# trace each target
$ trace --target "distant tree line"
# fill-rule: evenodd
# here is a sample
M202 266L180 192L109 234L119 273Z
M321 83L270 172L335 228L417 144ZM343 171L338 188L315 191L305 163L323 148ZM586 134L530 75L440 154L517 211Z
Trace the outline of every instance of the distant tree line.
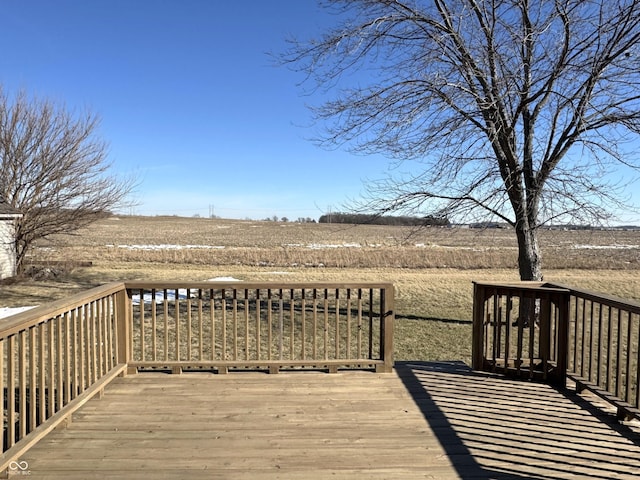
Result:
M323 215L319 218L318 223L325 223L352 224L367 224L380 225L403 226L450 226L449 220L444 217L438 217L428 216L424 217L402 216L387 216L349 213L332 213Z
M276 215L271 216L273 217L267 217L262 220L262 221L271 222L282 222L284 223L292 221L294 221L289 219L289 218L285 216L280 218ZM294 222L299 223L315 223L317 222L313 219L309 217L298 217L298 219Z
M487 222L481 222L473 223L469 224L469 228L476 229L504 229L510 227L508 223L504 222L503 223L486 221Z

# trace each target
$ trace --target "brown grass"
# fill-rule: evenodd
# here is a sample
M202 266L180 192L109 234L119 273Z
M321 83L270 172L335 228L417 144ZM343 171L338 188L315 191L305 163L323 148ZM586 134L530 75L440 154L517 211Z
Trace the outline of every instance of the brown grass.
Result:
M431 228L416 232L404 227L303 224L167 217L115 217L104 220L73 236L59 236L41 243L30 260L41 265L50 262L62 271L58 276L0 286L0 306L37 305L112 280L204 280L227 275L246 281L392 281L396 287L396 348L398 359L468 359L470 354L472 281L513 281L518 279L516 264L517 246L512 230L479 230ZM640 232L606 231L544 231L540 237L544 258L545 280L565 283L634 299L640 299ZM193 246L189 248L132 249L134 245ZM92 267L80 267L78 262L92 262Z
M513 269L517 264L517 244L513 230L490 229L430 228L417 231L408 227L395 227L368 225L360 226L242 221L169 217L114 217L98 223L74 236L57 237L41 244L35 255L38 261L49 260L103 261L118 263L141 262L199 265L233 265L275 267L397 268ZM636 270L640 268L640 232L628 231L541 231L541 243L546 269L581 269Z

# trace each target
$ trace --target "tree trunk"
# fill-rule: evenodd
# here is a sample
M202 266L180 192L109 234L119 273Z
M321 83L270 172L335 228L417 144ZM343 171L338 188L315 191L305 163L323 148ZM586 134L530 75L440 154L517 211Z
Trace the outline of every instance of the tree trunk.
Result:
M518 262L520 278L523 281L542 281L542 273L541 256L537 236L537 230L533 228L526 222L519 222L516 226L516 233L518 241Z
M518 260L520 277L522 281L542 281L541 258L537 236L537 231L526 222L520 222L516 225L516 233L518 240L519 251ZM520 302L518 319L514 322L514 326L520 325L521 328L527 328L535 322L537 325L539 318L540 301L532 298L522 298ZM519 229L517 225L522 225Z

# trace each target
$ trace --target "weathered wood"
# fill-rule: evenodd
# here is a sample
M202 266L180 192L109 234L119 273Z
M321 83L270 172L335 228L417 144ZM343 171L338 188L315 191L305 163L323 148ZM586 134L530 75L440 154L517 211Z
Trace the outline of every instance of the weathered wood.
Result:
M19 437L21 438L25 436L27 432L27 380L27 354L26 331L21 331L18 336L19 342L18 381L19 407L19 415L18 419L19 425Z
M394 292L392 286L381 290L381 307L380 305L382 319L381 320L382 329L381 336L381 356L384 361L384 372L392 372L394 362L393 359L393 337L393 328L395 307L394 302Z
M13 448L0 456L0 472L5 471L11 462L19 459L36 444L48 434L57 428L60 423L65 421L67 417L104 389L104 387L120 374L127 367L124 365L120 365L104 376L93 385L86 390L81 395L49 417L46 422L40 425L16 443L12 443Z
M151 303L151 319L152 341L152 360L155 361L157 360L157 339L156 330L157 326L156 297L157 290L152 288L151 293L151 298L153 299Z
M312 373L290 373L273 376L257 373L214 375L207 373L187 373L177 376L153 373L115 379L106 389L104 398L89 402L76 412L68 429L52 432L19 459L28 463L32 478L70 479L175 478L213 478L236 479L260 478L437 479L536 478L633 479L640 468L640 441L629 431L615 426L614 418L600 414L580 397L560 393L548 385L519 381L473 372L460 363L399 364L395 375L379 375L369 372L348 372L331 375Z
M250 370L263 370L267 371L284 369L301 370L329 370L336 371L340 369L375 369L380 373L388 372L383 360L372 360L364 358L364 359L295 360L285 361L272 360L268 361L244 360L236 361L232 360L224 361L201 361L197 360L191 361L147 362L134 361L129 363L128 367L132 369L157 370L171 370L176 369L199 370L217 370L221 369Z
M16 400L15 396L16 392L15 375L15 358L16 354L15 345L15 335L13 335L8 338L6 353L7 357L7 376L6 380L7 390L7 399L6 420L7 424L6 428L7 438L6 446L11 447L15 444L16 430L16 415L15 406Z
M69 307L65 310L62 302L56 302L53 308L40 308L12 318L0 330L0 375L2 395L0 405L5 405L1 451L1 461L14 458L34 436L36 431L47 429L52 422L56 422L59 413L75 400L81 401L78 396L97 383L107 372L105 365L108 358L113 359L115 352L106 350L107 339L105 302L113 295L113 286L105 289L96 289L84 296L75 296L69 303ZM115 325L115 320L109 319L111 326ZM49 318L44 314L54 312ZM102 292L106 296L100 297L98 292ZM83 298L87 302L78 304Z
M64 352L64 388L63 403L68 404L72 399L72 392L71 359L72 352L71 333L71 313L67 312L64 317L64 344L63 348ZM32 354L34 357L36 350L34 341L34 346L30 348L33 353ZM32 383L35 388L35 377ZM35 404L35 395L32 403ZM111 368L108 368L104 371L107 371ZM35 422L31 424L35 426ZM35 416L35 408L34 411Z
M474 291L473 296L473 316L472 320L473 324L472 347L472 367L477 370L481 370L484 362L484 346L485 334L484 325L485 317L484 313L486 305L485 287L482 285L474 282L473 287Z
M320 289L313 284L275 284L283 288L262 288L270 284L251 284L259 288L245 288L246 284L224 284L215 288L200 288L201 284L188 282L175 285L170 290L176 294L169 300L165 292L162 302L166 305L161 313L155 306L157 292L167 284L133 282L130 297L137 299L132 305L132 320L135 327L131 339L131 364L163 367L172 362L186 362L190 365L212 365L216 362L233 362L247 366L254 362L272 361L280 364L288 362L342 360L346 366L354 359L352 344L357 341L358 361L369 351L369 360L382 360L385 366L383 370L390 371L393 363L394 290L389 283L380 289L374 284L359 284L357 307L351 303L351 292L353 285L343 288L339 284ZM351 321L355 312L358 317L358 331L353 331ZM363 330L368 335L368 345L363 345ZM362 325L365 313L369 319L368 325ZM157 328L158 322L164 323L164 331ZM362 292L368 292L368 301L363 298ZM164 352L159 351L164 343Z
M38 390L37 385L37 364L38 366L37 358L36 333L37 327L29 328L29 398L29 404L35 406L37 405L37 396L36 394ZM37 408L28 408L29 419L29 423L32 427L37 425ZM1 445L0 447L0 451L3 451ZM0 401L0 405L4 404Z
M117 364L126 364L132 359L130 355L130 341L132 324L131 313L131 299L126 290L121 290L115 294L116 306L116 328L117 360Z
M568 348L567 326L569 313L566 305L570 295L568 290L550 287L536 282L522 282L517 284L502 285L478 283L474 284L473 338L472 359L474 368L495 372L513 373L518 376L545 380L562 386L566 380L566 371ZM517 310L517 317L512 321L512 310Z
M562 335L566 331L568 349L566 356L559 357L559 361L567 358L566 369L570 375L584 379L580 388L587 388L616 405L622 411L627 411L630 404L636 412L640 409L640 350L638 346L640 339L640 303L580 289L561 286L568 290L570 297L565 306L567 317L573 319L561 328ZM640 418L637 413L633 413L636 418ZM558 369L563 368L559 362Z
M168 341L169 333L169 329L168 320L169 316L168 309L168 291L165 287L163 290L163 303L164 325L164 359L165 361L169 360L169 339Z
M55 411L55 406L54 404L56 388L55 381L55 363L54 356L56 351L53 331L54 333L54 321L52 318L47 324L47 351L48 351L45 362L44 358L41 362L41 366L46 372L46 380L45 382L48 392L46 396L48 400L47 405L47 418ZM88 365L89 363L89 356L82 361ZM89 371L89 367L87 367L87 371Z
M5 347L5 341L0 338L0 378L3 384L7 384L8 383L5 377L5 353L4 355ZM5 389L0 387L0 405L4 405L5 399ZM0 435L0 451L5 451L5 442L4 435Z
M39 357L38 374L39 378L38 380L39 392L45 392L46 386L46 375L44 363L45 353L45 330L46 324L40 324L36 327L38 330L38 359ZM38 422L40 424L46 420L46 395L39 395L39 400L38 405L39 409Z
M2 361L6 368L2 373L2 388L6 406L2 448L9 449L4 456L13 458L36 429L47 429L71 403L78 402L116 368L120 375L133 374L140 368L169 368L176 372L193 368L213 368L225 373L230 369L265 369L273 373L283 370L309 368L337 372L341 367L374 369L389 372L393 364L393 287L389 284L244 284L231 283L224 285L207 283L157 284L134 283L128 286L117 283L12 317L3 323L0 334ZM369 357L352 359L351 288L358 288L358 353L368 349ZM364 311L369 318L367 346L361 345ZM261 357L262 327L266 320L269 342L262 347L268 354ZM222 348L217 344L216 317L221 317ZM158 291L164 292L161 313L155 304ZM307 332L307 313L313 314L313 332ZM209 309L211 322L206 326L204 309ZM369 302L359 301L367 290ZM217 307L223 307L219 315L214 313ZM169 300L168 290L176 294ZM265 300L268 312L262 311ZM308 311L307 300L313 301Z
M123 282L116 282L94 288L82 293L46 304L5 318L0 326L0 338L5 338L20 331L41 323L48 321L50 319L87 304L92 301L107 295L113 294L123 290L124 286Z

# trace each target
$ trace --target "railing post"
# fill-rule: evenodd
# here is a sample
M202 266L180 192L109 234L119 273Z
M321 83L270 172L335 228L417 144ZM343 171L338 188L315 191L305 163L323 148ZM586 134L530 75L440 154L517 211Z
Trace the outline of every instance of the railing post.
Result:
M551 347L552 340L551 329L551 309L553 304L551 295L546 295L540 291L536 301L539 302L538 318L539 324L539 356L542 363L541 365L543 377L545 381L550 373ZM533 352L530 352L531 357L530 359L533 363Z
M131 359L130 344L132 323L131 314L131 299L124 284L122 290L115 294L116 304L116 322L117 344L117 364L128 364Z
M569 327L570 301L571 293L568 291L565 293L558 295L558 313L557 352L557 358L556 360L558 373L556 378L557 385L563 388L566 387L566 382L568 365L569 345Z
M381 325L381 353L384 364L375 370L381 373L388 373L392 372L394 363L393 358L393 342L394 312L394 288L392 285L380 289L380 303Z
M472 345L472 368L475 370L482 370L484 366L484 315L485 293L485 287L473 282L474 289L473 296L473 322Z

